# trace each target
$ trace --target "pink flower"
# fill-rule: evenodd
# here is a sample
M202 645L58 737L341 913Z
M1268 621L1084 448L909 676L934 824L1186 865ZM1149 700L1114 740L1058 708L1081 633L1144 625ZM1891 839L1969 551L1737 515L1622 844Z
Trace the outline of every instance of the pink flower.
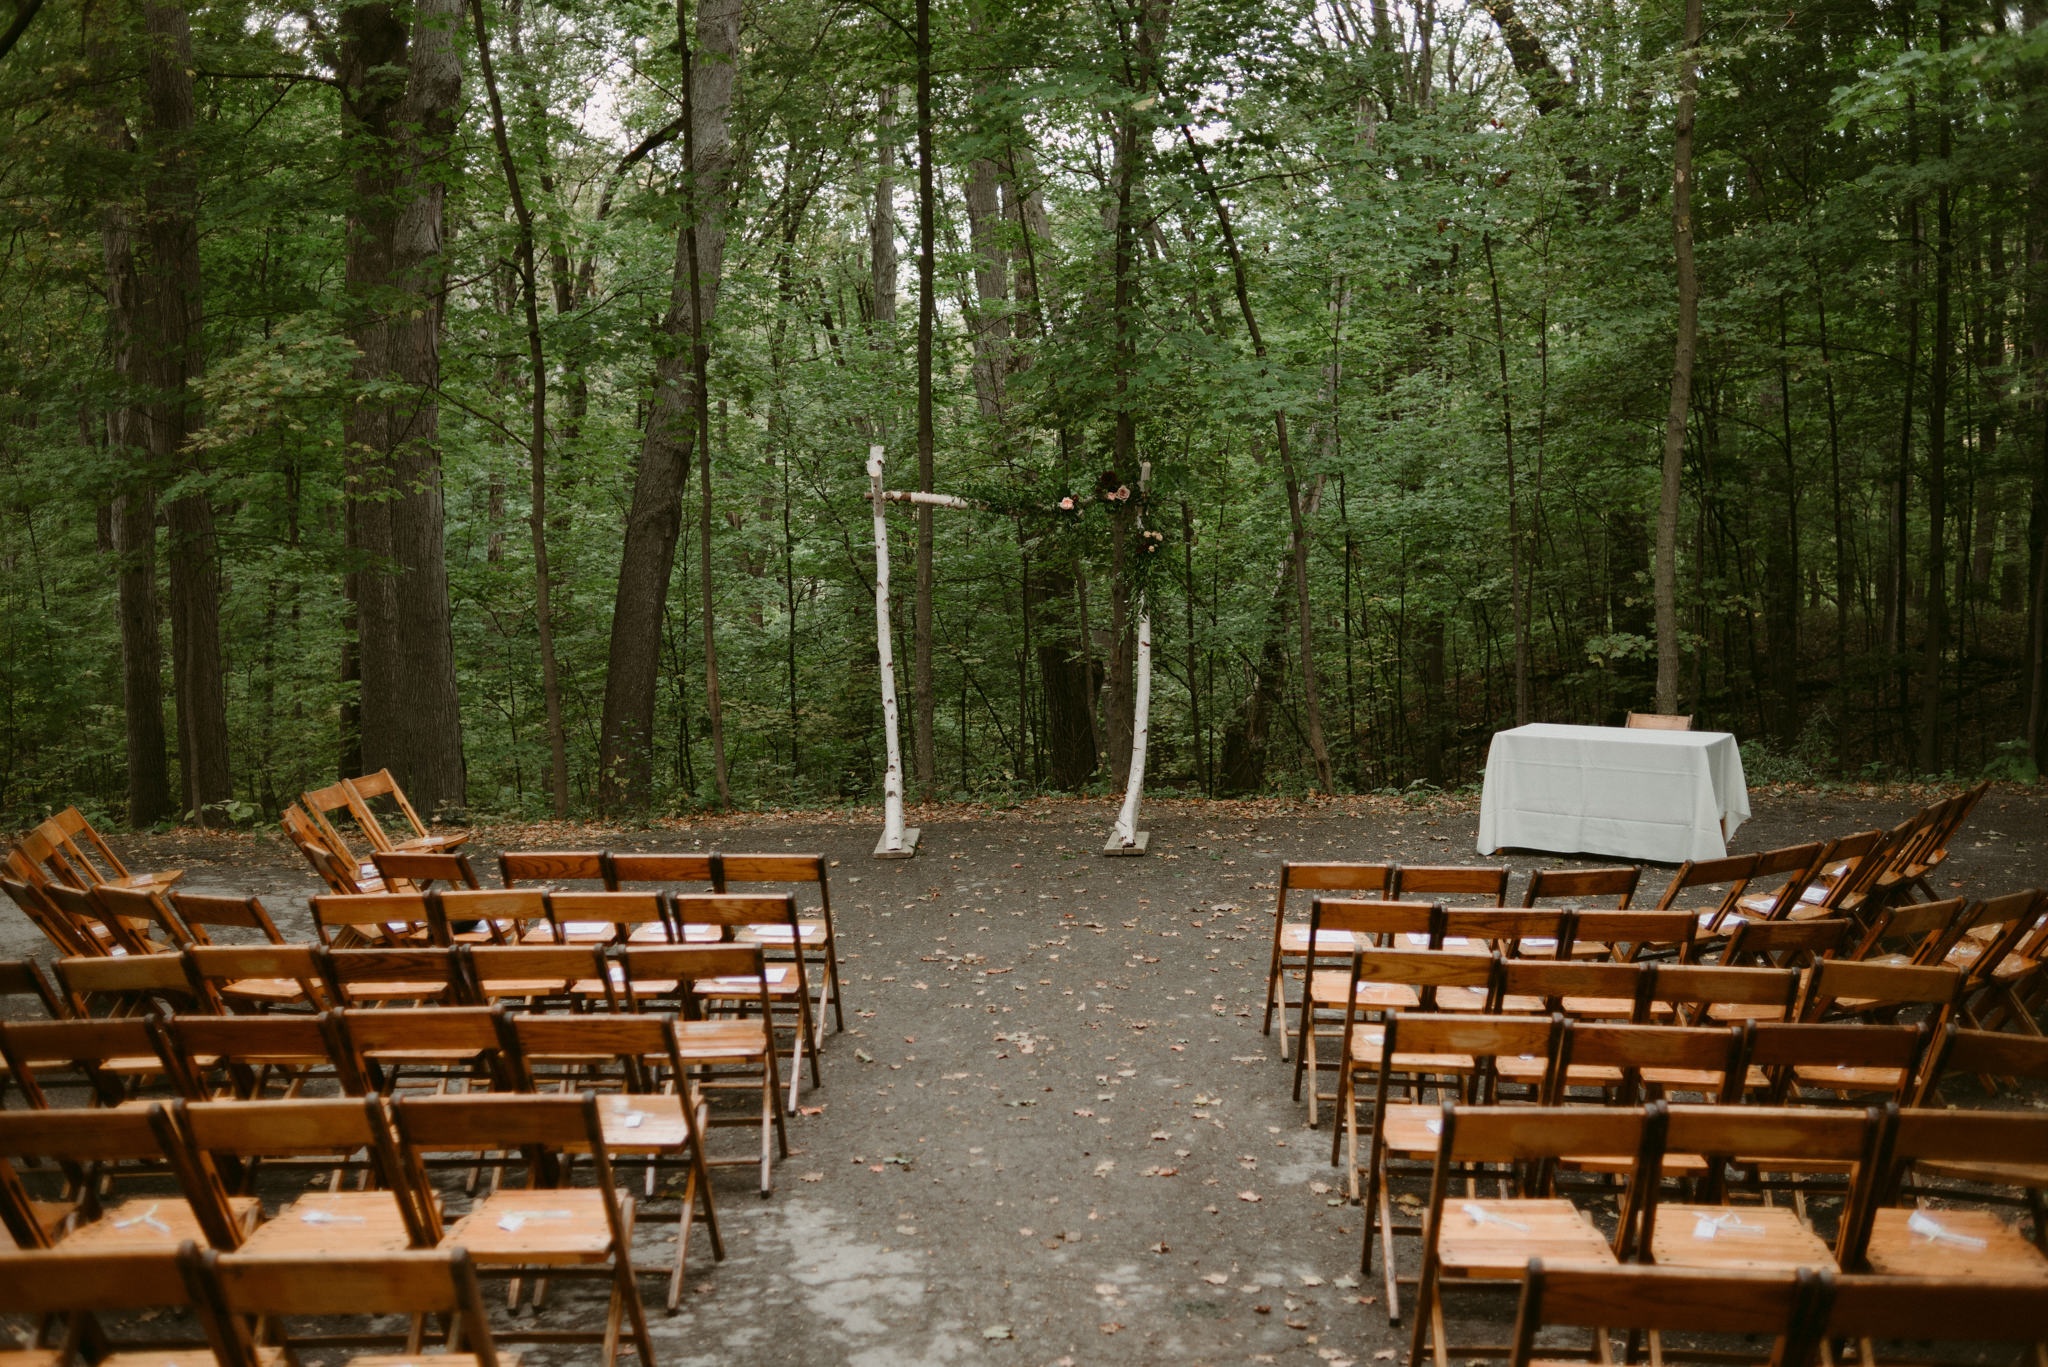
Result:
M1127 501L1130 495L1130 492L1127 486L1119 486L1112 497L1120 501Z
M1058 506L1063 510L1071 511L1075 505L1072 496L1062 498Z

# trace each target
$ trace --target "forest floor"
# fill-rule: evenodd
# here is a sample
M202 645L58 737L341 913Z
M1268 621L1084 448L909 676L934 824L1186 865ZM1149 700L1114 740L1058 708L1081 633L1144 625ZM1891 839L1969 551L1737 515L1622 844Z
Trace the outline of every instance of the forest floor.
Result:
M821 1087L806 1090L770 1199L757 1197L749 1168L721 1168L715 1187L729 1257L716 1265L700 1230L682 1312L660 1312L661 1280L643 1281L662 1366L804 1362L873 1364L1336 1363L1407 1359L1407 1324L1387 1326L1379 1275L1359 1276L1361 1210L1342 1202L1327 1127L1311 1131L1260 1012L1278 865L1286 858L1474 862L1477 801L1357 799L1323 802L1149 802L1150 854L1126 860L1098 856L1113 813L1106 801L1049 800L1010 810L934 808L912 815L924 838L915 860L875 862L876 814L750 816L619 829L554 825L481 828L474 853L487 877L499 848L797 849L828 855L843 953L848 1031L827 1038ZM116 840L131 867L186 866L189 888L258 891L289 934L302 933L311 876L269 835L186 833ZM2048 881L2048 796L2010 787L1991 793L1962 833L1939 890L1982 897ZM1859 795L1757 792L1735 848L1751 850L1893 823L1933 795L1897 789ZM1503 1341L1512 1294L1466 1290L1452 1301L1453 1338ZM596 1319L602 1301L561 1286L542 1320ZM0 957L44 953L24 919L0 913ZM643 1260L660 1267L675 1227L650 1222L642 1222ZM527 1350L528 1363L595 1361L594 1352ZM1517 873L1566 861L1520 852L1509 859ZM720 1133L713 1145L743 1152L752 1131ZM1652 868L1643 885L1652 898L1665 880Z

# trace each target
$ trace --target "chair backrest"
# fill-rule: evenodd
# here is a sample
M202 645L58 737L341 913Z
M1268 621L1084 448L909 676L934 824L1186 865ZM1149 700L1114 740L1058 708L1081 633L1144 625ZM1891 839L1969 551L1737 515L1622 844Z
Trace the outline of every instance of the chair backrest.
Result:
M155 952L165 946L150 939L145 932L108 913L94 892L51 881L40 888L40 893L73 928L78 937L96 941L105 953L143 954Z
M1680 959L1689 958L1699 920L1691 911L1580 910L1569 920L1572 951L1591 945L1606 946L1607 957L1619 961L1637 961L1649 949L1674 949Z
M173 1015L157 1021L158 1045L178 1059L183 1075L197 1084L187 1096L195 1100L210 1099L204 1084L206 1068L219 1068L227 1075L236 1096L245 1101L258 1096L261 1070L272 1068L294 1070L285 1080L288 1084L305 1080L296 1071L330 1067L345 1094L360 1095L365 1089L347 1050L335 1050L329 1028L321 1017L300 1013L271 1012L245 1015Z
M52 989L37 963L30 959L0 959L0 998L32 998L42 1007L45 1014L52 1018L62 1018L69 1014L65 1004Z
M1897 1201L1899 1180L1913 1163L1923 1161L2020 1169L2048 1161L2048 1112L1944 1109L1902 1109L1891 1126L1886 1156L1891 1164L1882 1200ZM2048 1324L2044 1324L2044 1337L2048 1337Z
M94 884L131 876L127 868L100 834L74 805L64 809L47 820L41 827Z
M1699 887L1724 887L1728 889L1717 901L1716 909L1730 907L1743 892L1754 873L1760 857L1756 854L1737 854L1715 859L1689 860L1681 864L1655 905L1656 910L1668 910L1678 905L1678 900L1683 893Z
M1572 1067L1621 1069L1625 1096L1632 1097L1641 1090L1641 1072L1645 1069L1681 1070L1720 1076L1719 1084L1704 1083L1700 1088L1721 1104L1740 1100L1745 1078L1742 1064L1747 1050L1748 1027L1703 1028L1567 1021L1558 1046L1557 1057L1543 1101L1550 1106L1569 1105Z
M254 930L272 945L286 942L259 897L253 895L239 896L175 892L168 895L170 905L191 932L196 943L211 943L210 929L220 927Z
M389 797L410 828L410 833L402 838L413 839L427 836L428 830L395 778L387 768L374 773L343 780L343 784L357 800L352 810L359 824L377 827L381 832L382 824L369 804L371 800L380 797Z
M156 1160L162 1157L161 1146L147 1111L139 1107L96 1109L42 1109L0 1111L0 1159L50 1159L81 1163Z
M1853 1177L1840 1232L1844 1247L1852 1236L1874 1179L1885 1128L1885 1113L1876 1107L1827 1109L1810 1107L1714 1105L1672 1105L1665 1140L1667 1152L1703 1155L1709 1160L1705 1195L1711 1200L1719 1195L1727 1162L1737 1158L1769 1172L1774 1164L1815 1162L1853 1165ZM1643 1247L1654 1237L1660 1193L1652 1195L1645 1216Z
M1439 921L1439 948L1465 948L1461 942L1479 942L1500 948L1506 956L1520 955L1525 948L1538 957L1552 957L1567 939L1572 912L1560 910L1493 907L1473 908L1443 907Z
M1432 1192L1432 1206L1438 1208L1457 1164L1535 1164L1539 1174L1554 1160L1567 1157L1611 1157L1635 1160L1641 1169L1652 1173L1664 1148L1665 1108L1661 1102L1644 1107L1475 1107L1446 1102ZM1624 1243L1633 1227L1641 1189L1656 1182L1631 1182L1617 1236ZM1540 1177L1524 1185L1524 1195L1545 1195L1548 1182Z
M376 1000L394 998L434 998L448 1002L466 998L470 989L456 951L450 947L425 947L414 949L363 949L319 950L318 961L327 998L337 1006L347 1007L373 1004Z
M106 949L99 939L85 931L70 917L58 909L38 884L10 877L0 879L0 887L61 954L86 955L104 954Z
M89 876L77 868L64 854L57 839L45 824L23 834L9 850L9 865L23 880L40 887L53 881L76 887L89 886Z
M1814 841L1765 851L1759 854L1750 876L1752 886L1766 884L1768 880L1778 880L1776 887L1767 892L1748 895L1747 919L1775 921L1784 918L1812 887L1829 853L1839 842ZM1813 899L1819 901L1826 893L1824 887L1813 892Z
M1380 900L1337 899L1318 896L1311 900L1309 923L1313 937L1312 942L1315 956L1347 956L1355 949L1382 939L1413 948L1433 948L1440 933L1437 904L1429 902L1399 902Z
M1609 1329L1682 1333L1737 1334L1775 1337L1767 1367L1805 1367L1814 1357L1816 1333L1807 1327L1825 1300L1827 1274L1806 1268L1794 1272L1707 1270L1639 1264L1605 1266L1530 1259L1524 1279L1507 1367L1530 1367L1535 1360L1557 1358L1555 1347L1537 1347L1538 1332L1547 1327L1594 1328L1602 1348Z
M451 1318L450 1341L475 1358L476 1367L499 1367L500 1361L468 1250L457 1247L444 1250L359 1254L326 1253L304 1256L198 1253L197 1281L237 1323L232 1327L238 1338L247 1334L240 1320L372 1315L443 1316ZM416 1355L418 1361L432 1362L433 1356Z
M602 945L593 944L466 945L461 952L467 964L467 979L474 1004L486 1005L500 996L543 996L557 983L560 990L592 982L602 984L605 1006L616 1010L618 997L623 994L624 971L607 961Z
M2005 1282L1953 1277L1916 1277L1893 1275L1836 1275L1825 1319L1825 1335L1856 1340L1914 1340L1916 1349L1927 1343L2002 1342L2034 1345L2030 1358L2037 1367L2045 1355L2040 1346L2048 1320L2048 1279ZM1909 1360L1924 1361L1928 1358L1916 1354ZM1866 1355L1865 1364L1880 1360Z
M679 926L703 925L730 928L759 924L782 924L795 933L798 927L796 896L788 893L779 895L759 894L676 894L669 898L671 912Z
M1744 921L1733 928L1723 950L1720 962L1727 967L1760 966L1802 968L1819 959L1833 957L1847 948L1858 930L1850 918L1836 917L1804 921Z
M1375 894L1381 898L1392 898L1398 874L1395 864L1318 861L1283 861L1277 899L1277 915L1285 917L1289 891L1336 892L1358 894Z
M205 943L203 930L196 932L187 925L172 907L164 893L157 889L124 887L112 884L103 884L94 889L93 896L108 917L117 917L131 922L142 922L155 927L154 939L181 948L196 942Z
M1906 1005L1931 1005L1938 1008L1932 1023L1938 1030L1958 997L1963 976L1958 969L1942 965L1903 965L1835 959L1819 961L1808 975L1808 990L1800 1012L1800 1020L1819 1021L1841 1001L1887 1006Z
M403 881L424 891L431 883L442 882L450 887L477 889L480 884L467 856L459 852L419 853L379 850L371 852L371 860L388 887Z
M409 1239L424 1246L428 1231L419 1213L419 1202L433 1199L408 1188L383 1100L377 1096L338 1098L177 1102L171 1107L176 1133L191 1173L203 1181L224 1169L239 1172L239 1188L253 1193L259 1160L366 1153L378 1186L396 1193Z
M1679 731L1691 731L1693 718L1691 714L1640 713L1631 710L1626 713L1625 728L1632 729Z
M378 1087L385 1064L392 1062L470 1060L481 1066L497 1088L507 1087L511 1081L504 1067L496 1018L501 1012L493 1008L440 1006L427 1008L368 1009L346 1008L330 1013L333 1047L337 1055L346 1050L356 1074L373 1088Z
M1541 997L1544 1011L1561 1011L1567 997L1630 1001L1630 1020L1641 1020L1646 1017L1653 983L1652 965L1623 962L1581 962L1525 958L1508 959L1502 964L1500 1000L1518 997Z
M0 1058L4 1058L16 1084L34 1107L48 1107L47 1075L61 1069L74 1069L104 1107L118 1107L126 1094L121 1079L108 1068L117 1061L138 1060L162 1067L167 1074L177 1074L176 1059L166 1058L147 1017L129 1016L46 1020L0 1021ZM93 1114L108 1114L101 1108Z
M1765 1070L1772 1079L1771 1096L1781 1100L1795 1099L1795 1068L1867 1069L1874 1075L1888 1069L1896 1072L1896 1085L1889 1089L1893 1100L1904 1100L1919 1074L1919 1064L1932 1036L1926 1024L1882 1025L1846 1023L1757 1022L1749 1051L1751 1066ZM1875 1085L1868 1090L1881 1093L1888 1089Z
M1478 897L1496 907L1506 907L1510 870L1508 866L1397 865L1394 887L1387 895L1404 899L1420 897L1437 898L1447 896Z
M547 1156L568 1152L590 1154L595 1188L601 1194L614 1249L624 1252L629 1246L594 1094L545 1096L500 1093L486 1096L406 1096L392 1104L401 1152L416 1190L428 1189L421 1156L429 1153L525 1150ZM543 1161L531 1173L537 1185L547 1185L559 1176Z
M1898 953L1914 964L1939 964L1956 941L1975 924L1981 904L1960 897L1928 902L1893 901L1871 919L1870 927L1855 950L1847 958L1863 961L1886 953Z
M675 1077L685 1072L671 1016L660 1014L626 1014L565 1013L534 1015L500 1015L497 1020L502 1050L512 1082L523 1091L534 1091L537 1083L534 1064L541 1061L583 1062L606 1055L621 1061L630 1091L644 1092L654 1089L644 1063L650 1059L669 1068ZM686 1106L686 1125L695 1133L695 1114Z
M2034 1082L2048 1082L2048 1037L1962 1029L1951 1025L1929 1052L1913 1104L1927 1107L1936 1097L1938 1086L1949 1076L2016 1078Z
M552 883L558 880L573 880L603 882L606 878L602 851L510 851L499 854L499 867L503 886L509 889L528 882Z
M323 1005L325 979L317 945L292 943L255 945L216 945L194 946L183 953L194 983L206 990L215 1010L227 1009L223 989L240 980L289 980L296 983L300 994L310 1003Z
M2048 891L2034 888L1987 899L1978 904L1968 932L1971 941L1981 942L1965 968L1965 995L1990 981L2010 956L2018 952L2038 923L2048 930L2048 920L2041 916L2044 903L2048 903ZM1964 948L1968 943L1959 940L1954 948Z
M709 885L712 881L712 854L693 853L608 852L604 856L606 887L615 890L638 884L696 884Z
M728 891L737 886L769 884L815 885L819 892L821 909L828 921L830 917L830 899L826 857L815 853L713 853L713 891Z
M1450 986L1473 988L1493 993L1502 964L1498 955L1410 949L1361 948L1353 953L1346 1007L1347 1027L1357 1005L1358 987L1364 983L1396 984L1417 988L1422 1013L1433 1011L1436 988Z
M67 1252L59 1258L39 1250L0 1251L0 1312L20 1316L187 1308L193 1303L174 1247L122 1249L88 1253ZM22 1362L43 1362L41 1354L24 1354ZM68 1360L54 1355L48 1361Z
M162 1002L188 1010L204 1009L212 1000L202 984L194 980L182 953L169 952L140 955L77 957L58 960L53 966L75 1016L95 1015L95 1006L131 1013L154 1009Z
M1532 908L1545 899L1566 899L1577 903L1596 898L1612 899L1613 909L1627 909L1641 875L1641 868L1632 865L1581 869L1570 868L1537 870L1532 873L1521 905Z
M616 962L624 971L626 1001L632 1011L645 1011L650 1003L673 995L687 1015L698 1011L694 994L697 984L716 981L726 984L761 984L758 1008L764 1031L771 1021L764 974L767 966L762 945L727 943L700 945L630 945L616 951Z
M659 926L665 938L674 941L679 937L668 897L659 892L614 891L592 892L569 891L545 893L545 911L558 939L588 939L606 935L616 942L624 942L642 926ZM741 898L745 901L775 902L779 912L783 903L794 906L794 898Z
M463 925L479 924L490 929L495 941L509 933L515 941L531 927L551 928L543 890L536 888L490 888L446 887L429 893L453 936Z
M424 928L433 944L445 946L451 943L448 927L437 906L427 895L415 892L316 896L309 899L315 930L322 944L334 947L337 929L349 929L368 944L395 945L419 928Z
M1654 965L1650 1000L1680 1007L1704 1008L1715 1005L1736 1005L1772 1009L1779 1021L1795 1018L1801 977L1796 970L1767 967L1735 967L1662 963ZM1679 1015L1688 1023L1694 1023L1706 1013L1681 1009Z
M352 823L357 820L351 805L353 794L345 782L337 782L326 787L303 792L300 797L301 806L320 833L325 846L353 862L360 861L330 818L347 812ZM382 830L373 821L367 829L358 824L362 840L370 849L389 848L389 843Z
M1547 1069L1553 1061L1565 1023L1563 1015L1494 1016L1462 1012L1445 1013L1399 1012L1390 1015L1384 1024L1381 1046L1382 1057L1419 1054L1428 1055L1452 1054L1473 1057L1481 1072L1473 1094L1482 1098L1489 1097L1495 1074L1492 1061L1504 1056L1543 1061ZM1394 1069L1379 1069L1376 1083L1379 1104L1384 1104Z

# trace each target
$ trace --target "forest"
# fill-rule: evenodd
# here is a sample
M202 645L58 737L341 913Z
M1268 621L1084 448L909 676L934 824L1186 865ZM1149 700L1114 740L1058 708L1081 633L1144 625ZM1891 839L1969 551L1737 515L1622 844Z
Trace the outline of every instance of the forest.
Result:
M0 22L0 815L70 804L127 825L250 822L335 776L390 767L422 810L542 816L874 801L884 768L867 450L882 447L888 487L954 497L888 508L910 795L992 801L1122 786L1131 746L1138 620L1153 633L1149 782L1193 794L1424 791L1474 782L1494 730L1532 720L1602 723L1653 708L1739 735L1751 783L1942 774L2034 779L2048 740L2048 21L2041 0L1800 0L1786 9L1674 0L17 0Z

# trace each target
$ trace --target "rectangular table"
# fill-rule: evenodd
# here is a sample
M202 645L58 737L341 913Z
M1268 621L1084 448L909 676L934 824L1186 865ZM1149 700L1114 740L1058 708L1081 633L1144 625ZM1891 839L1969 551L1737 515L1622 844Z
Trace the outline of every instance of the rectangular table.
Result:
M1561 853L1591 853L1662 863L1722 857L1727 843L1750 813L1739 750L1732 734L1536 723L1495 733L1488 754L1477 845L1483 855L1508 846Z

